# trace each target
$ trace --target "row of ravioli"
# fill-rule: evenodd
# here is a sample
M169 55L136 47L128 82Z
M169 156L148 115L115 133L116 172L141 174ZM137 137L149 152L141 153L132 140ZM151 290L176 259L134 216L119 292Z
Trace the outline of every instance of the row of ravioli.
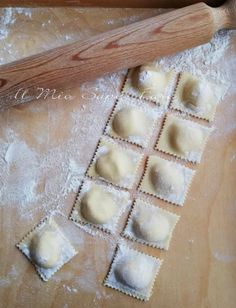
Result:
M104 135L100 141L87 171L71 213L70 218L74 223L88 226L115 235L122 214L126 211L130 211L127 222L121 234L125 238L157 248L168 250L174 228L179 220L179 216L140 198L136 198L134 202L130 199L129 189L135 189L139 193L159 198L172 204L182 206L184 202L195 171L183 164L187 161L193 163L200 162L201 156L208 137L212 129L207 125L200 124L195 119L199 118L209 121L213 119L217 103L217 99L214 84L198 79L188 73L177 74L173 71L167 72L149 64L133 69L129 71L121 94L117 100L104 130ZM124 293L142 300L148 300L151 295L155 279L162 263L162 260L133 249L124 244L119 244L110 269L103 284ZM77 252L55 222L52 217L47 217L21 240L17 246L29 259L34 265L41 278L46 282L60 268L74 256ZM151 143L154 135L159 127L160 133L153 147ZM195 117L191 118L182 117L184 112ZM137 174L145 166L140 179ZM176 158L182 159L183 163L176 162ZM179 111L183 114L177 114L175 110ZM170 160L170 154L174 159ZM162 157L167 154L167 158Z

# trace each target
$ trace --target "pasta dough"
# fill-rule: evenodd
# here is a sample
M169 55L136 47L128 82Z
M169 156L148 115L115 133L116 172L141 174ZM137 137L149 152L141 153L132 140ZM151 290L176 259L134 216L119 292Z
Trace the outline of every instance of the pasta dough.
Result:
M182 93L180 93L180 97L185 105L189 108L194 110L197 111L202 109L203 108L204 108L203 102L201 99L201 97L203 93L202 84L196 80L190 80L183 86Z
M34 265L36 270L40 277L44 281L48 281L62 266L73 258L77 253L74 248L69 241L61 231L58 226L55 222L52 217L48 217L42 221L17 244L17 246L20 250Z
M84 180L77 197L74 206L70 215L70 219L78 225L79 224L83 225L86 224L87 228L90 228L94 230L94 228L110 233L115 234L119 220L122 213L129 207L131 202L129 193L127 191L119 190L112 186L101 183L97 184L92 180Z
M113 260L111 268L104 282L104 285L118 290L126 294L142 300L148 300L151 295L155 279L160 269L162 262L162 260L134 250L123 244L119 244L116 254Z
M113 184L120 187L125 188L131 188L135 182L135 178L138 167L143 155L136 151L121 146L117 143L104 137L100 141L96 153L88 170L87 175L93 178L101 179L105 181Z
M213 119L218 101L217 96L217 92L219 92L214 84L210 83L205 80L200 80L196 77L186 72L181 73L179 82L175 93L173 99L171 106L175 109L182 111L184 111L188 113L207 120L211 120Z
M202 147L204 141L203 134L201 130L197 129L197 127L188 127L186 130L186 126L180 123L171 125L169 129L169 141L172 147L179 152L184 155L187 155L189 151L200 151Z
M136 217L134 218L133 223L134 232L135 232L137 236L142 238L145 240L150 242L155 241L164 241L169 234L170 230L170 225L168 220L165 216L161 214L154 216L150 213L144 211Z
M121 140L127 141L133 144L136 144L142 147L146 147L148 144L155 127L156 122L157 122L161 115L160 110L150 104L146 103L145 104L140 100L127 95L125 96L120 96L115 106L107 124L105 129L105 133L114 138L123 139Z
M128 94L134 97L140 98L144 98L155 102L164 106L168 106L170 96L174 86L174 82L176 75L175 71L166 72L159 67L157 67L151 63L130 70L124 87L123 92Z
M156 68L149 65L144 65L139 68L137 79L137 84L134 86L137 86L140 92L142 92L147 95L150 96L154 96L159 93L163 91L166 87L168 82L167 77L164 72L162 72Z
M155 191L160 193L160 192L166 195L173 193L177 194L181 193L184 182L183 174L178 170L172 166L166 161L160 161L155 164L152 167L150 171L150 180L152 184Z
M173 123L169 128L169 142L172 147L181 154L186 155L191 151L200 151L202 147L204 140L203 132L196 127L185 127L187 126L183 124L185 123L178 122L180 123Z
M148 132L148 119L144 113L140 110L138 108L130 107L126 107L128 108L124 108L116 113L113 120L113 128L116 133L120 136L126 138L132 136L145 136Z
M156 149L166 153L174 155L192 162L200 162L201 156L207 139L212 129L208 127L204 126L192 121L181 118L170 113L166 118L160 137L157 144Z
M149 262L148 261L143 255L139 254L134 257L124 257L124 259L120 262L119 262L115 268L115 273L118 280L119 281L128 286L137 290L141 290L147 288L150 284L152 280L153 276L153 264Z
M31 257L37 265L46 269L55 267L57 265L60 258L60 243L59 239L55 233L55 232L50 231L46 231L41 234L36 234L32 239L30 246Z
M171 239L173 231L179 219L179 216L175 214L165 210L153 204L145 202L140 199L136 199L125 228L122 234L125 237L132 240L152 247L164 249L168 250Z
M190 183L194 173L195 172L191 169L174 162L167 160L155 155L148 156L147 166L139 189L143 192L156 196L166 201L168 201L177 205L183 205Z
M88 221L95 224L104 224L108 222L116 215L118 208L118 206L113 199L111 194L105 191L98 187L93 187L92 189L87 192L84 196L81 201L81 211L84 218Z
M122 151L118 149L111 149L105 154L98 158L98 159L95 166L96 170L99 175L107 180L117 183L123 179L121 178L124 178L126 174L128 174L133 171L132 170L133 163L129 156L123 151Z

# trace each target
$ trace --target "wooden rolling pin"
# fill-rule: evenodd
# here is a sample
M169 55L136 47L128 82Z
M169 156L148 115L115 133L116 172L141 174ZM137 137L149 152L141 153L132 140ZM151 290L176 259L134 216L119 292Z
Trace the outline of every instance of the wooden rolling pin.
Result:
M0 7L12 6L27 7L36 7L41 6L45 7L66 6L79 6L88 7L92 6L103 7L114 7L137 8L152 8L156 7L163 8L177 8L201 2L201 0L127 0L123 1L119 0L32 0L0 0ZM205 0L204 2L209 5L214 6L219 6L224 2L221 0Z
M33 100L37 88L65 88L67 84L73 81L82 82L93 79L99 76L125 68L133 67L155 59L158 57L170 54L208 42L217 30L223 28L236 28L236 0L229 0L222 7L216 8L212 8L203 3L196 4L119 28L90 38L86 40L77 42L64 46L8 64L4 65L0 67L0 111L8 107ZM27 89L27 94L23 100L16 99L16 93L22 89Z

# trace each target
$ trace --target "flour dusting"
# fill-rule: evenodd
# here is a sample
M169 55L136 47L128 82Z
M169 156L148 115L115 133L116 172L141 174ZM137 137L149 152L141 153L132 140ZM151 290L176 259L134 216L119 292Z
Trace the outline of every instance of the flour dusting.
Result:
M161 65L164 69L173 69L179 72L183 71L187 71L197 76L202 77L213 79L217 82L225 83L226 81L230 82L229 72L225 66L221 67L221 69L217 69L215 65L222 61L225 54L230 47L230 43L232 39L235 35L235 31L221 30L215 34L213 38L210 42L200 46L190 49L184 51L171 56L165 57L157 61L157 64Z
M17 279L18 275L18 273L16 267L13 265L12 264L10 271L4 276L6 277L1 278L0 281L0 288L8 287L11 286L12 282L13 281Z
M37 195L36 188L37 184L38 168L38 154L31 149L22 141L15 140L9 144L4 155L5 164L2 168L0 178L1 178L2 186L0 193L1 203L2 206L11 206L12 203L18 203L19 207L25 206L31 202L37 200Z
M220 262L229 263L234 262L236 259L236 257L232 255L227 254L218 252L217 251L213 253L213 255L216 260Z

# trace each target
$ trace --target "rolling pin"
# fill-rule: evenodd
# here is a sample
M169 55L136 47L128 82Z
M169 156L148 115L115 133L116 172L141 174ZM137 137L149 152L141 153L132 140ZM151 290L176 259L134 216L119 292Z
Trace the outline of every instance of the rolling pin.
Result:
M75 81L79 83L90 80L102 75L122 69L137 66L160 57L178 52L208 42L217 30L224 28L236 28L236 0L229 0L222 6L218 8L212 8L204 3L199 3L125 26L97 35L86 40L59 47L27 58L4 65L0 67L0 110L3 110L11 106L31 101L35 98L34 94L37 88L64 88L71 82ZM22 89L26 89L28 94L22 100L16 99L16 93Z
M40 6L45 7L68 6L91 7L89 6L98 7L108 7L141 8L177 8L182 7L196 3L201 2L201 0L127 0L123 1L119 0L33 0L35 1L29 0L0 0L0 7L4 7L8 6L10 7L14 6L23 7L36 7ZM219 6L224 2L221 0L205 0L204 3L213 6Z

